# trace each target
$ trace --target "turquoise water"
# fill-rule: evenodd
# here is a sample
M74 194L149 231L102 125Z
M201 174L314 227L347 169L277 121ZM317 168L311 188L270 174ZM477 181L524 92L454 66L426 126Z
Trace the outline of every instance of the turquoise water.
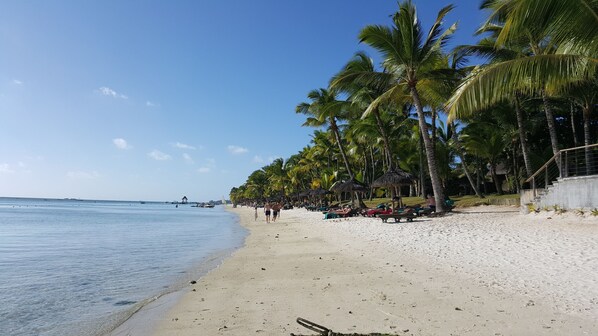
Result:
M236 215L226 212L221 205L210 209L160 203L26 199L0 198L0 312L0 335L44 335L48 336L97 335L108 331L149 300L162 294L178 290L189 281L201 276L206 259L216 254L225 254L242 245L246 232L238 223Z

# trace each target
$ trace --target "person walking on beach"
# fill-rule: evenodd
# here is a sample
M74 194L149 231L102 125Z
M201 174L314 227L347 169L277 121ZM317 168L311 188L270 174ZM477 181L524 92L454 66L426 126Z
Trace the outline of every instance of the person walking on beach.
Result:
M256 201L254 204L255 213L254 216L255 217L254 220L257 221L258 215L258 206Z
M272 222L275 222L279 214L279 212L281 208L278 202L275 202L272 206Z
M266 219L266 223L270 223L271 209L272 209L270 203L268 202L267 201L264 207L264 210Z

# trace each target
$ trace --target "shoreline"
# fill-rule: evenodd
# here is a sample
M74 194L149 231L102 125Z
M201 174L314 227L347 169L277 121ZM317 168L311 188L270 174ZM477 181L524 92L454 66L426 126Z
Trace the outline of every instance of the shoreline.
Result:
M587 335L598 333L598 323L591 318L598 312L598 291L594 267L598 262L598 223L591 218L581 225L576 217L563 224L533 215L522 215L518 211L503 207L489 207L483 210L477 207L472 214L455 213L441 218L418 218L413 223L383 224L378 219L356 218L323 221L320 213L311 213L303 209L285 210L276 223L265 224L261 212L258 221L254 221L252 208L227 209L239 215L241 225L250 231L243 248L236 251L218 267L199 279L170 311L158 320L153 335L194 335L200 332L211 335L245 335L249 333L276 335L309 332L294 322L301 317L342 333L364 333L381 332L404 335L476 335L480 334L501 335ZM561 237L564 242L553 242L554 237ZM585 247L584 251L576 252L578 247ZM556 256L545 252L558 251Z
M126 313L124 318L119 322L116 322L110 331L101 333L102 336L145 336L151 334L156 328L159 319L168 313L181 299L185 295L191 290L190 283L180 284L174 289L147 300L135 309ZM194 268L194 273L198 274L200 278L204 276L221 265L223 261L230 257L237 250L243 248L243 244L242 246L230 248L215 252L207 256L199 263L199 267Z

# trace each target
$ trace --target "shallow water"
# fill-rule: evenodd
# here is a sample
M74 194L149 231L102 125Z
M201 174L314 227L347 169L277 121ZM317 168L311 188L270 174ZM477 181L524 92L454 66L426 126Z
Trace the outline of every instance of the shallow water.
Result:
M0 335L91 335L105 333L145 302L162 294L177 290L184 284L200 276L203 262L210 255L241 246L247 232L238 225L236 217L219 206L212 209L196 208L181 204L177 209L173 204L157 203L27 199L0 198L0 303Z

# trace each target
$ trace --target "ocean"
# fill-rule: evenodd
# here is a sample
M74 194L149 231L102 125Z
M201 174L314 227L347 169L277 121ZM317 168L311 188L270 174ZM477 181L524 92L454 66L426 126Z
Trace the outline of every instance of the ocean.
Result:
M166 203L106 201L0 198L0 303L0 335L22 336L37 335L49 336L104 335L142 306L162 295L177 291L198 278L215 265L214 260L223 258L242 245L248 232L239 225L237 217L220 206L213 208L198 208L188 205L176 205Z

